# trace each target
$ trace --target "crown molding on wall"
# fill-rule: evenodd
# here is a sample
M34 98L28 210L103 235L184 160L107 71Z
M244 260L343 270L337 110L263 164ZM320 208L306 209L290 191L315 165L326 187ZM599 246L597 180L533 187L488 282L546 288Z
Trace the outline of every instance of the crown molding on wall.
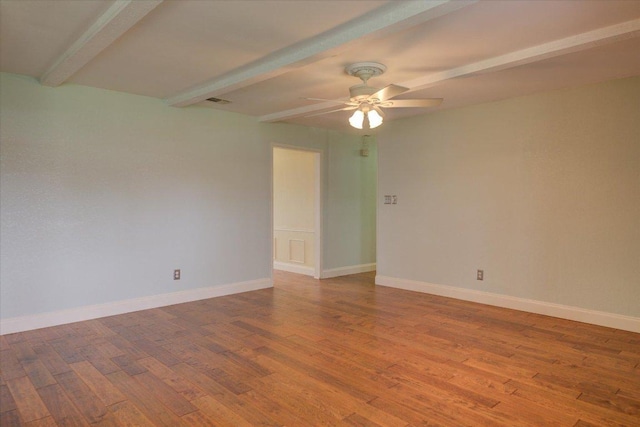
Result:
M640 318L564 305L480 291L430 283L377 275L375 281L376 285L385 286L474 302L539 314L613 328L640 333Z
M273 281L269 278L254 280L164 294L75 308L71 309L5 319L0 319L0 335L2 335L82 321L131 312L217 297L273 287Z

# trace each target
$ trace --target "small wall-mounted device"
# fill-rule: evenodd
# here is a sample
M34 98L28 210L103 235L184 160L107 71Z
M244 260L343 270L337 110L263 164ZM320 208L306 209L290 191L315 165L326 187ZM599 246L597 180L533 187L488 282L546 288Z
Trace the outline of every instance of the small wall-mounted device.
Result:
M397 204L398 200L398 199L397 195L384 195L384 204Z
M173 280L180 280L181 272L181 270L179 269L175 269L173 275Z

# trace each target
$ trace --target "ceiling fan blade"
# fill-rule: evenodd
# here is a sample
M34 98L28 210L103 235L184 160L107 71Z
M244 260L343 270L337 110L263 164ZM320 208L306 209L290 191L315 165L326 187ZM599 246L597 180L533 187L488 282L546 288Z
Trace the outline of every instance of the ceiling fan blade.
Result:
M429 99L418 99L396 100L391 100L384 103L383 108L399 108L422 107L434 107L438 106L443 102L443 98L431 98Z
M316 101L330 102L338 104L351 105L355 105L355 104L348 100L336 100L330 99L316 98L306 97L305 100Z
M381 101L385 101L401 94L409 90L408 88L391 84L371 95L368 99L377 99Z
M373 106L373 108L380 116L384 118L385 117L385 113L384 112L381 108L377 106Z
M348 107L337 109L326 111L321 112L304 116L305 117L312 117L341 111L345 111L354 110L358 108L357 106L348 106Z

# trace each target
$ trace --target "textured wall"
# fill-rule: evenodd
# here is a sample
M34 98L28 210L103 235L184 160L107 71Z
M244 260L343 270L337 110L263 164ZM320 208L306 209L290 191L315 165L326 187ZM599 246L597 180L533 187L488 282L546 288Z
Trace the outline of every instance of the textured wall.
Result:
M73 86L50 89L22 77L2 75L1 185L2 243L2 318L44 312L170 292L269 277L270 229L269 145L260 139L254 119L232 114L213 114L210 109L172 109L154 99ZM173 268L182 268L182 281L172 281ZM234 164L241 160L242 169Z
M0 73L0 222L0 313L3 319L256 279L268 278L271 274L271 143L309 146L327 152L335 140L356 138L321 130L281 124L258 124L255 118L198 107L172 108L155 99L72 85L55 88L42 87L32 78ZM348 239L362 237L352 233L338 241L326 240L324 250L328 253ZM182 268L182 281L172 281L173 268ZM350 265L351 260L334 260L338 266ZM324 162L323 181L326 186L328 165ZM325 198L330 199L330 189L326 187Z
M360 157L362 142L360 138L354 140L351 136L335 134L328 150L328 190L326 216L328 242L337 242L325 256L325 268L337 268L343 266L376 263L376 208L377 152L374 137L369 145L369 157Z
M378 275L460 287L626 315L640 316L640 128L640 78L636 77L568 90L552 92L442 112L389 123L378 136L379 164L379 184ZM381 205L382 194L398 194L398 205ZM478 268L485 270L485 281L474 280Z

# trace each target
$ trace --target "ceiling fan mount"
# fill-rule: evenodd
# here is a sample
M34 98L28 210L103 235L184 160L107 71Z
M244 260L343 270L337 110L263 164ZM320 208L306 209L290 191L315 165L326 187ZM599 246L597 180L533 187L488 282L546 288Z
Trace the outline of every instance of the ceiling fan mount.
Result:
M362 80L362 84L355 85L349 88L351 101L356 102L364 101L372 95L376 93L378 89L368 86L367 82L372 77L378 76L382 74L386 71L386 66L382 64L374 62L359 62L346 66L345 71L346 73L352 76L360 78Z
M361 79L365 82L371 77L380 75L384 73L387 69L385 65L380 63L372 62L360 62L348 65L345 69L345 72L350 75L355 76Z

